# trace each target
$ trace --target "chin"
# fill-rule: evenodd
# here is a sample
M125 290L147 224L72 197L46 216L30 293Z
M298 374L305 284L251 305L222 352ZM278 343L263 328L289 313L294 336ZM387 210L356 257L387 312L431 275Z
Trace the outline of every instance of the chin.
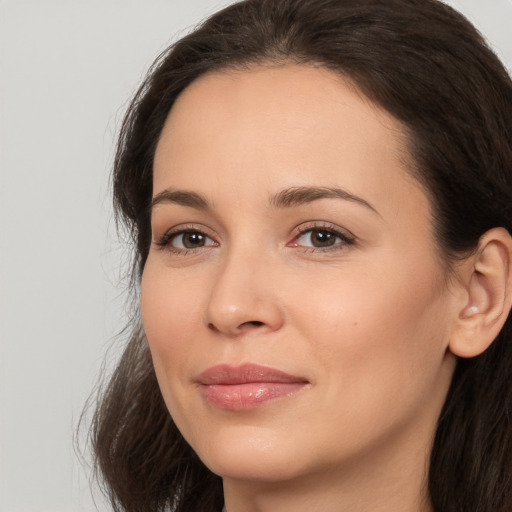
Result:
M243 429L227 428L222 432L218 432L205 443L193 443L193 448L207 467L214 473L224 478L268 482L274 482L292 479L301 472L296 457L297 453L296 444L291 440L286 441L276 434L262 428L248 427Z

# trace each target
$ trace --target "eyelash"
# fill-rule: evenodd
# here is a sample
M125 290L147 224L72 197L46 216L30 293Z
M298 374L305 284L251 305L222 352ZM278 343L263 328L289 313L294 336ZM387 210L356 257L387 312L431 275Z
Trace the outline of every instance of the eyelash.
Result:
M301 248L306 251L311 253L318 252L323 252L338 251L346 249L346 247L355 244L356 238L351 234L342 230L334 225L327 223L322 223L314 222L298 227L296 235L288 246ZM331 245L320 247L298 245L296 242L305 235L309 233L313 234L315 232L322 233L326 233L339 239L340 241Z
M333 225L326 223L312 222L296 228L296 233L291 242L286 245L289 247L296 247L308 252L326 252L343 250L348 246L353 245L356 240L353 235L343 231ZM184 256L192 252L211 247L215 247L219 245L215 240L204 231L194 226L186 226L175 230L171 230L163 234L155 243L158 247L166 249L175 254ZM340 240L339 242L322 247L300 245L296 242L309 233L314 233L315 231L319 233L326 233ZM194 234L202 236L213 242L206 245L199 246L195 248L181 248L173 246L171 242L178 237L185 234Z
M204 231L194 226L186 226L175 230L171 230L163 234L155 243L158 247L163 248L177 255L186 255L191 252L195 252L206 247L218 246L218 243L213 240L214 239ZM200 246L196 248L183 248L175 247L170 243L179 236L186 234L197 234L213 241L215 243L204 246Z

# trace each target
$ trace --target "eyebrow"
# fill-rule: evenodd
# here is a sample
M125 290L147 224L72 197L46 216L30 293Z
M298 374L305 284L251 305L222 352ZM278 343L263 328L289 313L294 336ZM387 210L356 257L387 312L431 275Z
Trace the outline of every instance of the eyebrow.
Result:
M151 210L157 205L163 203L170 203L202 210L209 210L210 207L207 201L200 195L194 192L190 191L181 190L165 189L154 196L151 202Z
M271 205L277 208L285 208L307 204L320 199L341 199L354 202L366 207L375 213L379 214L377 210L367 201L362 198L351 193L343 189L335 187L293 187L280 192L271 199Z
M341 199L354 202L363 206L378 214L378 211L366 200L343 189L335 187L315 187L306 186L302 187L294 187L282 190L270 199L270 205L275 208L289 208L306 204L322 199ZM206 211L210 210L211 208L207 200L199 194L193 191L165 189L154 196L151 203L151 209L160 204L165 203L171 203Z

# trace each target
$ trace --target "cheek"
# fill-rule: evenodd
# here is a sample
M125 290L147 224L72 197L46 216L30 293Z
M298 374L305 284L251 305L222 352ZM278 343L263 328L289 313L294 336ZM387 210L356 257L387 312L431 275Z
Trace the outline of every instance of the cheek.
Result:
M384 400L386 393L399 392L406 385L420 393L422 389L434 386L437 375L441 368L448 339L448 317L447 313L448 295L440 283L437 270L403 263L400 267L400 271L385 273L382 266L374 272L356 273L340 275L338 279L323 280L324 287L307 283L297 296L303 298L293 315L300 331L314 344L314 356L333 378L331 384L335 388L351 389L352 395L361 399L380 395Z
M158 261L154 263L150 257L147 262L144 271L141 284L140 303L143 323L150 344L163 345L161 348L172 343L178 333L182 337L186 337L191 329L196 326L200 315L202 302L198 292L201 288L201 284L192 278L171 271Z
M170 394L183 380L183 376L193 363L194 355L197 351L197 330L202 318L201 300L197 292L197 284L187 283L182 283L167 269L162 269L148 259L142 279L140 298L142 321L152 356L155 369L164 397L169 406L172 399Z

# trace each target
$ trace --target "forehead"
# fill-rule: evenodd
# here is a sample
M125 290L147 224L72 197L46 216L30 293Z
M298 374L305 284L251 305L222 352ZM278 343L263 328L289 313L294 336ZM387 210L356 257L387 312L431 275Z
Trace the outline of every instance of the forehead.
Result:
M196 80L179 96L167 119L155 154L154 193L168 187L193 188L206 195L225 195L229 189L235 190L238 198L247 201L261 194L272 194L276 189L304 185L341 186L350 191L369 198L371 202L383 202L394 208L393 201L401 200L408 193L420 194L427 210L426 198L419 183L411 177L408 164L407 138L400 122L371 102L347 79L325 68L294 65L279 66L260 66L241 71L228 71L209 73Z

